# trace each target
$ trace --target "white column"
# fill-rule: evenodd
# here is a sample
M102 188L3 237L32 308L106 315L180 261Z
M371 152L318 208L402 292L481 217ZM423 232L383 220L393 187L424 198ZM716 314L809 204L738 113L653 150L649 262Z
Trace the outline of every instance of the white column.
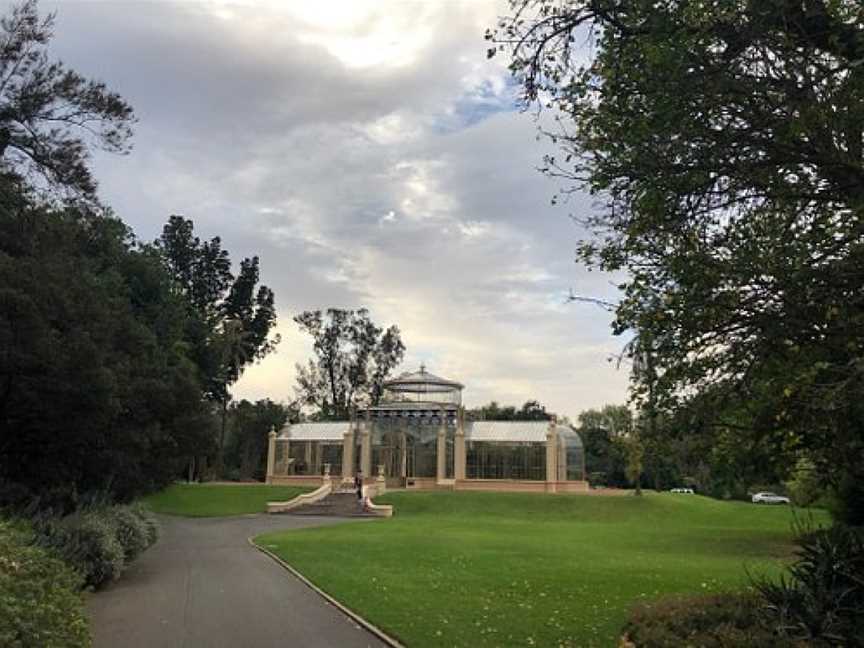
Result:
M371 431L367 420L367 424L363 426L360 433L361 437L361 463L360 467L363 474L364 480L370 479L372 475L371 458Z
M460 406L457 419L457 428L454 443L454 478L457 480L464 480L466 477L466 456L465 436L463 411Z
M437 481L442 481L446 479L446 412L442 406L440 411L441 423L438 431L437 440L437 448L436 457L437 461L436 472Z
M342 476L343 481L349 482L353 479L354 461L354 431L355 423L349 425L349 430L344 433L343 438Z

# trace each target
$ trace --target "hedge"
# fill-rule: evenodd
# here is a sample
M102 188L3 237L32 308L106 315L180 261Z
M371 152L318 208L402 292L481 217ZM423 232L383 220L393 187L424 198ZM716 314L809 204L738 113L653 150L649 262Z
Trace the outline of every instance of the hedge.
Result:
M7 648L77 648L90 646L90 635L85 617L81 590L83 578L71 568L44 548L35 545L33 530L25 523L0 519L0 646Z

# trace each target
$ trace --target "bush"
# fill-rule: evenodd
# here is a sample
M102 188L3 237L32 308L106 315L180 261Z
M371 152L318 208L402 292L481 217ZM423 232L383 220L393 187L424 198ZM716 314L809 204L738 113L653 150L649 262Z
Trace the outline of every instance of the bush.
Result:
M130 563L139 555L152 544L149 537L149 530L145 520L129 507L123 506L117 506L106 510L107 514L111 516L116 532L116 537L123 549L125 563Z
M53 549L62 558L82 574L86 585L95 588L119 577L124 567L124 549L117 536L117 529L111 515L106 513L106 509L93 509L77 512L58 520L43 521L40 525L40 534L42 543Z
M82 581L81 577L45 549L34 545L32 531L21 523L14 525L7 521L0 520L0 646L27 648L78 648L90 645L90 637L84 614L82 597L79 591Z
M37 521L38 539L39 543L55 552L81 573L87 586L97 588L109 581L118 579L124 567L159 539L159 525L152 513L141 505L119 506L106 506L98 503L62 518L44 517Z
M707 596L670 598L651 603L642 604L634 608L624 628L621 646L634 646L638 648L678 648L684 646L704 648L787 648L799 645L787 639L777 637L761 620L758 613L759 600L753 593L739 594L722 594Z
M799 535L796 561L789 571L789 576L776 581L763 580L753 583L767 604L763 606L765 618L784 637L821 645L864 646L864 539L859 531L840 525L827 529L822 529Z
M159 524L152 512L140 503L136 503L127 507L143 522L147 535L147 547L152 546L158 539L160 535L160 529Z

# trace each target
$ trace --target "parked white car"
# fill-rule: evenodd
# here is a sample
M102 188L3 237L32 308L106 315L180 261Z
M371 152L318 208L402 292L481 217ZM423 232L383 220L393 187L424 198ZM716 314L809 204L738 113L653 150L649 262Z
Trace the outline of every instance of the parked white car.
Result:
M789 497L782 496L769 492L761 492L753 495L752 498L752 502L756 504L791 504Z
M678 487L680 488L673 488L669 491L672 493L681 494L694 494L694 492L692 488L682 487Z

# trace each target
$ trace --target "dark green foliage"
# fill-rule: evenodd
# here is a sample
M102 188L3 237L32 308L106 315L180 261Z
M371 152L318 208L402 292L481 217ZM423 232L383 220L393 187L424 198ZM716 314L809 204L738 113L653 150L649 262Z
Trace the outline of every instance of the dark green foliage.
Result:
M316 416L323 420L338 420L348 418L356 407L366 404L377 404L382 394L384 382L391 371L401 362L405 349L397 326L393 325L385 331L372 322L366 309L355 310L330 309L323 313L319 311L306 311L293 318L302 331L312 336L315 357L305 366L297 364L297 390L303 404L317 407Z
M279 341L279 335L270 336L276 321L275 298L272 289L259 284L260 265L258 256L241 260L239 274L232 275L230 256L223 248L219 236L205 242L194 236L194 222L174 214L163 228L163 233L154 245L179 291L185 298L188 306L184 333L191 357L197 366L199 378L208 399L218 404L221 410L221 426L218 443L217 469L221 471L227 430L227 410L230 399L230 387L239 379L246 367L274 350Z
M859 527L864 527L864 483L854 476L848 474L839 478L836 483L830 489L826 499L827 507L837 519Z
M128 228L116 219L102 218L84 221L73 212L54 212L35 205L14 180L0 180L0 185L12 199L0 204L0 393L0 469L5 493L20 501L39 497L43 507L60 512L76 508L80 494L109 491L114 499L125 501L169 483L185 465L181 456L208 449L208 413L202 401L196 367L186 354L184 340L186 304L173 290L171 278L153 252L136 248Z
M11 648L85 648L91 644L80 589L83 580L72 569L45 549L34 545L32 532L22 523L15 524L0 519L0 646Z
M57 61L50 61L44 48L52 37L53 15L39 19L36 0L25 0L0 20L0 173L14 169L60 195L95 201L96 182L88 166L88 145L119 153L127 152L134 118L132 108L117 94L109 91L103 83L86 79Z
M266 468L266 458L268 443L268 436L271 429L280 430L289 420L295 422L299 420L297 411L266 399L252 403L244 399L231 405L228 411L228 437L225 450L225 478L237 480L263 479Z
M795 562L789 570L789 575L774 581L765 579L757 580L754 584L764 600L763 609L765 620L784 637L814 645L864 646L864 538L861 531L840 525L827 529L822 529L803 534L800 539Z
M535 400L528 400L521 407L511 406L503 406L494 401L478 408L466 410L465 415L469 420L493 420L516 421L542 421L551 419L552 414L547 412L545 407Z
M551 136L562 152L546 158L545 171L564 182L563 193L585 190L603 202L603 208L579 216L593 237L579 245L579 258L589 266L621 276L613 330L650 340L651 373L635 376L634 399L658 413L695 409L707 421L699 432L730 436L738 448L770 448L767 480L780 477L802 457L814 463L821 480L849 504L842 511L850 523L864 522L846 485L864 483L864 176L864 16L859 0L768 0L757 2L656 2L652 0L512 0L512 12L488 36L497 52L505 49L527 105L539 101L555 110ZM753 452L750 464L757 467L767 454Z
M586 467L590 471L589 480L592 486L628 487L634 485L627 475L628 457L631 451L627 439L634 434L634 426L633 415L626 405L607 405L598 410L590 409L579 414L578 421L578 431L584 443Z
M770 628L761 622L758 612L761 603L758 597L752 594L719 594L706 596L669 598L635 607L623 629L624 638L620 646L633 646L637 648L678 648L685 646L704 648L791 648L804 645L782 638L776 637Z
M792 474L792 478L783 484L794 505L801 507L824 505L827 503L828 495L818 476L813 465L809 462L803 460L798 462Z

